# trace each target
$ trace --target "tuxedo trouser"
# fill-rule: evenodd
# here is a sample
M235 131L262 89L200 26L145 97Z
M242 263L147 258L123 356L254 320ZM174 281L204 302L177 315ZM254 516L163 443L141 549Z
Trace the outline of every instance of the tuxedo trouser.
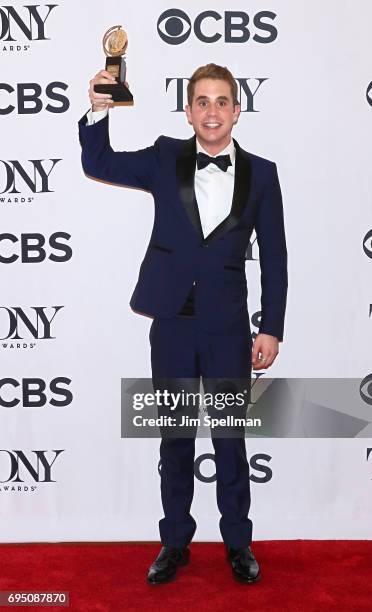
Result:
M211 333L199 328L197 317L176 316L168 319L155 318L152 323L150 333L153 390L168 388L175 390L181 385L184 389L185 378L194 383L202 379L205 392L209 381L233 379L244 379L250 391L252 341L249 324L242 324L241 329L232 333ZM194 489L195 435L188 437L166 437L162 435L160 447L161 471L161 494L164 516L159 522L161 544L173 547L184 547L191 541L196 529L196 523L190 512ZM252 537L252 523L248 516L250 505L250 475L246 452L244 433L239 437L214 437L212 429L212 442L214 447L217 485L217 504L221 514L220 527L222 538L226 545L235 548L244 547L250 544Z

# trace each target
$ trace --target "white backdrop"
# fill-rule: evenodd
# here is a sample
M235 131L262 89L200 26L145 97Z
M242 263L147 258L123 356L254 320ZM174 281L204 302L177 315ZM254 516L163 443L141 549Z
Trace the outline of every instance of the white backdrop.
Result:
M186 42L170 45L157 32L158 18L171 6L160 0L144 5L114 1L82 3L58 0L49 15L46 3L40 0L31 13L24 2L12 2L12 15L0 4L0 128L0 262L1 284L0 315L0 540L4 542L79 540L158 540L157 522L162 516L157 468L159 440L120 439L120 378L151 376L148 336L151 320L134 314L128 304L153 223L153 199L143 192L107 185L87 179L81 170L77 121L88 108L88 80L105 65L100 39L109 27L121 23L128 34L128 80L136 101L133 108L114 108L111 112L111 141L114 149L137 149L150 144L161 134L186 138L192 135L183 112L176 112L176 80L166 88L166 78L187 78L197 66L212 61L227 66L254 91L254 108L242 114L234 133L243 148L277 162L283 194L289 263L289 288L284 341L269 377L367 377L371 371L371 236L371 137L372 99L365 95L372 78L369 41L372 7L361 0L261 1L214 0L213 9L221 18L206 17L200 27L205 36L222 33L217 43L200 41L192 27ZM252 482L252 515L255 539L310 538L371 538L372 465L371 438L351 439L247 439L253 476L265 482ZM214 483L198 477L192 511L198 523L196 540L220 540ZM245 42L225 42L224 21L229 24L229 11L245 12L250 18L250 39ZM247 261L250 314L260 310L259 262ZM31 377L46 383L44 405L31 407L21 389ZM253 22L259 11L271 11L275 17L262 19L276 28L277 36L271 43L254 40L254 35L269 36ZM193 23L211 4L194 0L175 4ZM45 236L44 261L27 261L38 253L26 247L36 242L27 234ZM59 384L73 393L62 407L52 403L65 398L48 389L52 380L65 377ZM24 320L36 323L36 308L51 320L55 306L62 306L47 330L39 316L39 328L33 330ZM39 109L33 101L22 103L22 90L30 94L30 82L41 86ZM209 439L197 442L197 457L213 452ZM202 476L214 475L213 460L206 458L201 465ZM63 232L57 240L68 249L49 245L50 236ZM47 95L47 85L57 82L52 88L60 100ZM256 459L268 469L267 476L255 467ZM367 403L361 416L369 421L371 408Z

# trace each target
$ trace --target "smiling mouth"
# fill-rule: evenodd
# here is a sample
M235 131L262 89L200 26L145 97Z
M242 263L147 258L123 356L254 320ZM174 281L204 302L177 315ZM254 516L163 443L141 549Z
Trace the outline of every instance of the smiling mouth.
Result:
M209 122L207 123L203 123L204 127L206 127L210 129L215 129L219 127L221 127L222 124L215 122Z

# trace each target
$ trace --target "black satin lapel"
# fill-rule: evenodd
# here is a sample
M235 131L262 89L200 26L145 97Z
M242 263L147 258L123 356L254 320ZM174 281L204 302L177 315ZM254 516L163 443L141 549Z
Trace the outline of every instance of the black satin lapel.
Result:
M245 207L249 197L251 182L251 166L248 157L243 154L238 144L234 138L234 143L236 152L235 163L235 175L233 197L231 209L229 215L205 238L204 242L208 242L219 237L234 227L238 222L243 213Z
M195 175L196 153L196 137L194 136L186 142L179 155L176 162L176 168L179 192L180 198L185 211L199 238L203 239L203 234L198 207L195 195L194 183Z

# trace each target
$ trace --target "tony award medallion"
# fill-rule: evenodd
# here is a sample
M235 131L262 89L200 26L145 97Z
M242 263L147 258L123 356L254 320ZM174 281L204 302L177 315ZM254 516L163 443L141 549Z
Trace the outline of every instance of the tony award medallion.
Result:
M118 25L110 28L105 34L102 42L104 52L106 56L106 70L118 81L114 84L96 84L93 90L99 93L111 94L113 102L122 102L133 101L133 96L124 83L126 75L126 63L124 57L128 44L128 38L126 32Z

